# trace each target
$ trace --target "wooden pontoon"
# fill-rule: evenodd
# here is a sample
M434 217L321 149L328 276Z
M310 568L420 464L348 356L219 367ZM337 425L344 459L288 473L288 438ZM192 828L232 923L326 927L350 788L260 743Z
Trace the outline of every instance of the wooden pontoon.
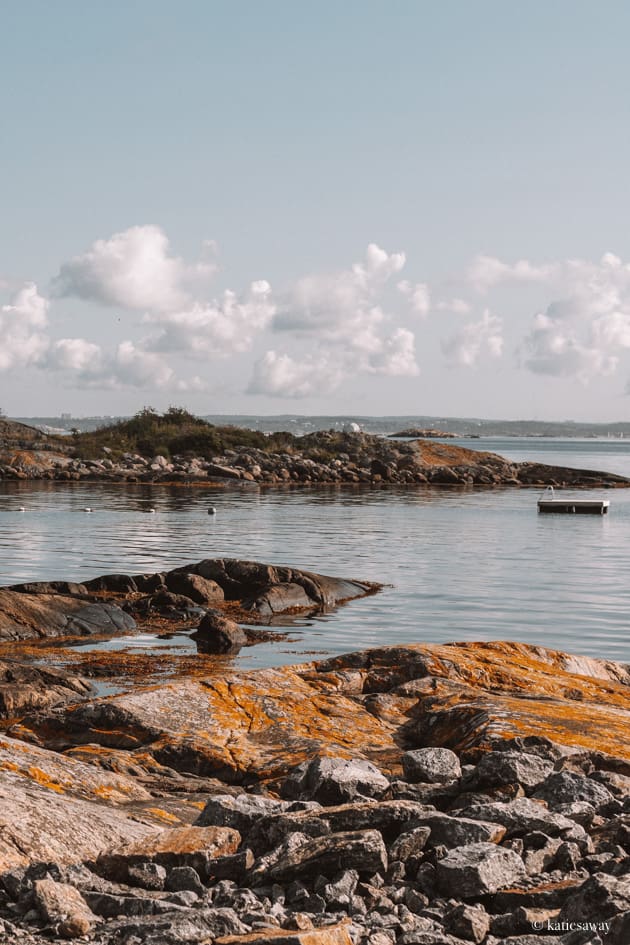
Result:
M603 515L608 513L610 502L606 500L592 499L556 498L553 487L549 486L542 497L537 502L538 512L543 513L584 514L590 514Z

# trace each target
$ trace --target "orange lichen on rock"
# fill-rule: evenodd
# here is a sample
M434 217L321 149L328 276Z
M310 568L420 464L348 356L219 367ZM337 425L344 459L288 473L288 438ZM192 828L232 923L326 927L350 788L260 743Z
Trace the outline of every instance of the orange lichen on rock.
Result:
M156 818L169 824L181 823L180 818L173 814L160 808L152 807L146 807L145 810L147 814L153 814Z
M352 945L352 940L349 934L347 920L336 924L319 928L290 930L268 927L247 934L223 936L215 939L204 939L199 945L210 945L214 942L218 945L277 945L321 945Z
M21 737L37 738L80 759L98 761L125 774L155 776L166 768L201 777L217 777L234 784L258 781L276 782L296 765L316 754L369 759L390 773L398 773L402 750L423 745L442 745L458 750L485 750L498 738L542 734L554 741L580 749L595 749L630 760L630 671L623 665L516 643L492 642L378 648L313 663L247 672L228 671L201 679L176 679L166 684L34 716L20 729Z

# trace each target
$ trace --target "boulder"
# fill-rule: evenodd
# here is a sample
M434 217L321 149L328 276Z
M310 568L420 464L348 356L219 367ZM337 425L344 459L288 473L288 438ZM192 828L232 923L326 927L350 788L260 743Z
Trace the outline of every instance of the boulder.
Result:
M437 863L437 879L439 888L444 895L461 899L468 899L494 892L522 881L526 875L524 864L520 856L512 850L481 842L459 847L452 850Z
M584 777L568 771L560 771L549 775L540 785L533 796L544 801L552 808L577 802L586 802L596 809L613 800L613 794L603 785L588 777Z
M356 831L376 829L390 842L400 835L407 836L402 831L409 831L427 812L426 806L410 801L400 801L358 802L329 807L318 807L302 810L287 810L280 813L263 816L252 827L247 836L247 842L256 851L266 850L270 844L278 844L295 832L310 837L322 836L347 830ZM414 844L420 844L420 837L416 835L410 842ZM418 828L426 838L430 828Z
M453 935L463 940L479 943L484 940L490 928L490 918L482 905L474 906L467 904L461 904L452 908L445 914L444 921L445 928Z
M79 891L73 886L50 879L41 879L35 881L33 889L33 899L35 907L46 923L56 923L63 922L65 926L65 933L62 937L73 937L87 934L98 920ZM75 934L69 935L69 931Z
M498 843L505 837L506 828L500 824L442 813L434 813L420 816L416 819L419 824L430 828L430 834L429 845L434 846L444 845L449 848L483 842Z
M242 793L235 796L225 795L212 795L207 799L204 809L195 821L196 826L206 826L229 827L246 836L252 828L263 816L284 812L289 805L285 802L259 795Z
M554 764L552 760L524 752L514 751L492 751L482 756L476 768L471 781L471 786L480 787L492 787L515 783L522 785L528 791L533 791L540 785L551 772Z
M146 837L116 849L111 849L96 860L95 867L98 873L110 879L120 882L127 882L130 867L146 862L158 864L168 870L181 866L189 866L196 870L199 875L205 878L210 874L211 862L214 858L235 853L240 843L240 833L230 828L185 826L165 830L156 835Z
M165 579L168 590L176 594L183 595L198 604L205 605L224 600L224 591L217 582L197 574L176 570L167 573Z
M390 787L389 781L375 765L363 759L351 759L328 757L315 757L305 768L298 771L295 782L290 781L284 785L285 796L292 793L303 798L307 797L325 805L335 805L368 797L381 798Z
M518 798L507 803L499 802L492 802L485 804L477 804L466 808L466 814L468 818L500 824L506 828L506 836L511 837L529 833L533 831L540 831L550 836L562 836L567 833L574 834L576 828L584 835L583 829L578 827L574 822L560 814L550 811L542 804L528 798Z
M451 781L461 777L461 768L458 756L448 748L431 747L405 752L402 757L402 764L405 777L410 782L420 782L439 783Z
M300 584L286 582L273 585L252 601L244 602L245 609L253 610L262 615L271 616L276 614L289 612L293 610L302 611L319 607L318 603L309 596Z
M362 875L370 875L387 869L387 852L381 835L376 829L358 832L346 831L310 839L304 839L296 848L287 852L263 871L257 870L255 863L252 873L258 880L279 882L320 875L331 875L343 869L355 869Z
M201 653L236 654L248 641L247 634L236 622L215 612L207 612L201 621L196 631L191 635Z
M388 857L391 862L399 861L404 863L413 858L419 856L424 849L431 833L430 827L426 826L419 826L400 834L388 848Z
M630 911L630 875L619 877L610 876L604 873L597 873L586 880L574 894L566 900L561 910L559 918L560 922L602 921L620 913Z

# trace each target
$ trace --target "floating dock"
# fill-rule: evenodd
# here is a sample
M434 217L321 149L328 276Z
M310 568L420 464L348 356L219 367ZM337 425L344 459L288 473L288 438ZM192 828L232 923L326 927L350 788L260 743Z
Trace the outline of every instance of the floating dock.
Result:
M604 515L608 513L610 502L605 500L543 498L538 501L538 512L543 513L586 514Z

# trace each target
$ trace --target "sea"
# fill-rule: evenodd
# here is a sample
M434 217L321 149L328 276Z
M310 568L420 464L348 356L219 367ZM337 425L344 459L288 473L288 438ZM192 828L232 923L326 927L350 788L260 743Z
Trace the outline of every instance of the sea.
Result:
M35 580L85 580L106 573L137 573L164 570L211 557L237 557L384 584L382 592L347 604L332 612L298 620L277 641L245 649L235 662L242 667L282 665L392 643L513 640L630 663L630 488L589 492L589 496L610 500L610 514L603 516L539 515L535 505L541 489L438 487L210 488L19 481L0 483L0 585ZM496 452L511 459L607 471L630 477L630 439L485 438L457 439L457 445ZM150 632L113 641L108 647L149 650L166 642ZM173 634L168 645L178 652L195 649L187 634Z

